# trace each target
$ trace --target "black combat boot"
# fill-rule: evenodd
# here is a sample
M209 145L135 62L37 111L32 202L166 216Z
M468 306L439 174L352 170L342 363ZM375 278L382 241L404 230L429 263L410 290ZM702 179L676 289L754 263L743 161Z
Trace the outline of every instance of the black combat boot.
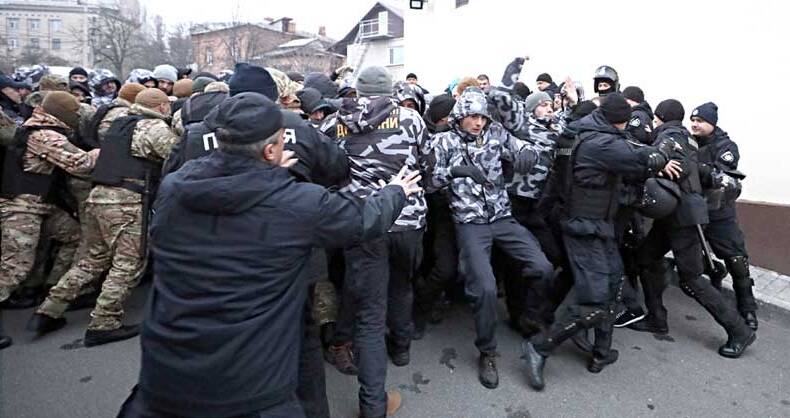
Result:
M0 350L4 349L12 345L13 344L13 340L8 336L0 334Z
M393 364L398 367L402 367L408 365L410 361L410 357L409 346L404 347L406 348L397 346L390 338L386 338L386 346L388 354Z
M732 278L733 284L733 288L736 298L738 310L750 328L756 331L758 328L758 323L756 315L757 305L753 293L753 289L754 282L751 278L749 269L748 258L741 256L724 259Z
M123 325L115 330L92 330L88 329L85 334L84 341L85 347L89 347L101 345L133 338L139 334L139 325Z
M342 373L348 375L358 375L358 368L354 361L354 356L351 342L340 345L330 345L329 348L325 352L325 360L336 367L337 370Z
M648 313L643 320L629 324L626 328L642 332L648 332L658 334L668 334L667 315L667 311L663 304L663 293L667 285L665 280L666 276L664 269L666 268L663 262L650 263L651 264L643 270L640 277L647 309Z
M542 391L545 386L543 375L546 357L538 352L533 344L527 340L522 341L522 348L523 356L526 362L526 376L529 386L538 391Z
M715 321L725 329L729 337L727 342L719 350L720 355L730 358L739 358L744 351L756 338L755 332L749 328L735 309L728 305L722 294L715 289L710 283L701 276L692 278L681 278L680 286L682 291L692 297L712 315Z
M489 389L494 389L498 387L499 379L496 363L496 353L481 353L479 359L478 367L479 381L485 387Z
M26 329L31 332L35 332L37 335L41 336L59 329L66 325L66 318L53 318L47 315L39 313L34 313L26 325Z
M593 354L587 366L588 371L592 373L600 373L603 369L607 365L615 363L618 359L619 355L618 351L614 349L610 349L606 355L602 355L597 353Z

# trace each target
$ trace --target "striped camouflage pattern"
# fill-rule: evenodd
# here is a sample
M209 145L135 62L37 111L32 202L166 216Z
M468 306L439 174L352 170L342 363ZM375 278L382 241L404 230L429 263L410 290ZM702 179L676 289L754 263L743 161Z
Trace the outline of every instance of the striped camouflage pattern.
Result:
M555 154L556 142L559 133L554 120L546 121L539 120L531 113L526 112L523 102L515 100L505 92L498 91L492 93L490 97L495 104L496 110L504 127L516 137L529 143L538 151L539 159L531 170L525 174L516 173L507 187L508 193L514 196L536 200L540 198L549 175Z
M351 182L342 190L349 192L359 198L364 199L378 189L379 180L387 182L405 166L411 171L420 170L421 146L424 139L425 124L419 114L413 110L397 106L393 98L387 97L364 97L356 99L344 99L336 117L334 129L336 138L348 156L351 178ZM409 197L409 203L404 208L390 231L393 232L425 228L427 205L422 192Z
M462 119L467 116L477 114L490 118L485 94L478 88L468 88L457 101L450 118L451 130L438 134L433 138L436 163L433 174L433 181L438 186L450 186L450 205L455 223L464 224L468 223L485 224L511 216L511 205L505 189L505 182L501 159L511 159L520 149L520 141L508 133L503 126L491 121L477 138L462 130L460 124ZM469 178L453 178L451 174L452 167L472 164L485 174L487 181L485 185L479 185Z

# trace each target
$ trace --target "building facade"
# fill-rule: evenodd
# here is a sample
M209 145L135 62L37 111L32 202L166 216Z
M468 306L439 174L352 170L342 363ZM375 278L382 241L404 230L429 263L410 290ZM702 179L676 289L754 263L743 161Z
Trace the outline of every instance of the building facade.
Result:
M25 58L29 59L41 57L50 61L56 60L59 65L77 65L88 66L94 61L86 42L91 24L91 19L95 17L98 9L98 2L79 0L0 0L0 51L10 60L3 63L12 67L21 64L31 64L35 62L22 62Z
M252 62L268 67L273 67L285 71L294 71L306 74L313 72L319 72L328 74L342 65L345 60L345 56L328 50L335 42L323 36L323 32L319 29L319 36L312 38L302 38L293 40L283 44L274 49L254 58Z
M378 1L373 6L348 33L345 37L336 43L331 50L337 53L346 55L348 65L357 70L369 66L382 66L388 68L396 81L405 79L404 17L402 9L394 4Z
M297 32L293 21L289 17L260 23L227 23L197 25L192 27L190 32L195 56L194 60L200 71L208 71L216 74L224 70L232 70L237 62L250 62L268 52L287 42L297 39L308 38L308 34Z

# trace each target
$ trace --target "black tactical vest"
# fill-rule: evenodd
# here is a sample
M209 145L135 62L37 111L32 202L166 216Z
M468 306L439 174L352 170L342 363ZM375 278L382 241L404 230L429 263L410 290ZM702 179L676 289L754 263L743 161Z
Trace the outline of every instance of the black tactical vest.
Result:
M214 108L227 98L229 94L222 92L208 92L192 97L185 101L181 109L181 115L182 123L186 131L187 126L195 123L202 122L206 115Z
M569 217L576 217L612 221L617 213L618 203L617 198L621 177L612 173L607 173L605 184L601 188L584 187L577 184L574 180L573 172L579 145L584 138L578 136L573 146L566 170L566 180L567 212Z
M138 180L144 182L148 179L155 182L159 177L161 169L161 164L141 157L136 157L131 154L131 144L136 124L145 117L136 115L117 118L107 132L105 140L102 145L102 149L92 174L92 183L122 188L142 194L145 186L129 180Z
M111 103L109 104L100 106L96 111L96 112L83 130L82 134L75 145L86 151L89 151L100 147L100 143L98 133L99 126L111 109L125 106L117 103Z
M36 130L51 130L65 135L64 129L46 126L36 127L20 126L16 130L13 142L6 150L3 166L2 185L2 196L11 199L22 194L27 194L39 196L50 202L53 185L57 177L62 177L64 174L62 170L56 167L50 174L32 173L24 171L23 159L26 151L29 135Z

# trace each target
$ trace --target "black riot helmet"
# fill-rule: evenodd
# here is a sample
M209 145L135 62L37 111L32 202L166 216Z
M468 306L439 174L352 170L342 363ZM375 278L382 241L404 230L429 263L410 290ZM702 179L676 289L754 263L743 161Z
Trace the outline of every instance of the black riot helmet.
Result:
M606 65L598 67L595 71L594 80L594 91L600 95L604 95L620 91L619 78L617 71L613 68ZM598 84L601 82L606 82L610 84L611 88L605 91L599 91Z
M681 194L679 186L675 183L667 179L659 178L650 178L645 181L642 198L638 205L639 211L645 216L655 219L659 219L668 216L674 212L678 204Z

